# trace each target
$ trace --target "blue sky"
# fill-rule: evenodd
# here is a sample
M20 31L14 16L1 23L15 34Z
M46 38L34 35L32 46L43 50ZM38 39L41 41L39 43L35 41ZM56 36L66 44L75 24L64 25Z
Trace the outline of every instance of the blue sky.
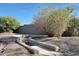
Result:
M36 3L38 4L34 3L3 3L5 4L1 3L3 4L0 3L0 16L10 16L15 18L22 24L20 25L28 24L32 22L34 16L39 9L41 7L45 7L49 4L41 3ZM61 8L69 5L75 5L76 8L75 9L73 13L78 15L79 13L79 4L69 4L65 3L67 4L63 3L56 3L54 4L53 2L52 6L57 8Z

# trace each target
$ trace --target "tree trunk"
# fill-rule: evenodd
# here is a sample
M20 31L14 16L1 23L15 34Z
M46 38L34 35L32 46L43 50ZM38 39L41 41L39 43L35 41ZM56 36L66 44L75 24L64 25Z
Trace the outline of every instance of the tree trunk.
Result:
M16 43L17 43L25 48L32 54L38 55L36 54L38 54L38 50L31 48L32 47L28 45L21 41L20 42L20 38L17 38Z
M59 51L59 47L55 45L51 45L47 43L41 42L35 40L30 37L29 36L28 41L30 45L34 45L44 48L48 50L55 51Z
M53 45L50 44L38 41L35 40L30 37L25 39L26 38L23 38L27 36L20 36L18 37L17 35L18 39L15 41L23 43L27 43L28 41L29 44L27 45L31 45L34 46L32 45L37 46L44 48L48 50L55 51L59 51L59 47L55 45L51 44ZM26 42L24 42L25 40ZM17 36L15 36L15 37L16 37Z
M36 47L36 43L34 47L34 45L32 46L30 46L21 41L18 41L22 38L18 38L16 42L20 45L27 49L29 52L35 55L42 56L58 56L63 54L59 52L50 51L42 48L37 45ZM34 42L36 42L35 40ZM50 48L49 46L48 48ZM33 43L33 40L32 41ZM38 42L37 41L37 43L38 43ZM44 46L45 46L45 45L44 44ZM48 46L48 45L47 44L47 46Z

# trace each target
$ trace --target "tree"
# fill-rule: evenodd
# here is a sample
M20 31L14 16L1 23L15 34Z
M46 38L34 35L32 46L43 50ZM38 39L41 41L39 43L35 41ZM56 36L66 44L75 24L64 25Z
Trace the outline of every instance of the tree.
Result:
M34 25L41 33L46 34L50 36L61 36L64 31L66 30L69 25L69 21L72 19L72 15L71 14L73 10L72 8L68 7L64 8L58 9L52 9L52 7L50 11L50 8L46 9L43 9L34 19L33 25L34 23Z
M13 32L12 31L17 29L20 25L20 23L14 18L7 16L5 17L0 17L0 30L2 30L6 32L11 32L9 31Z

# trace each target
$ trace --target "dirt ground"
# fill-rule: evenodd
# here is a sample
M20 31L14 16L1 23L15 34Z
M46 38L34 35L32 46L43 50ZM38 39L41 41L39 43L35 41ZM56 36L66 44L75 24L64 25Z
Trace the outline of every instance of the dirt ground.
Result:
M59 38L55 37L50 37L52 38L48 38L36 39L38 41L49 43L52 45L53 44L57 45L58 46L59 46L61 54L62 52L64 56L79 56L79 37L63 37Z
M0 33L0 56L31 56L33 55L29 53L28 50L21 46L15 42L16 38L10 36L16 34L14 33Z
M57 38L57 37L49 37L49 38L36 38L35 40L39 41L44 42L48 44L48 43L52 45L52 44L55 44L55 45L59 46L60 50L59 52L63 53L63 56L79 56L79 37L60 37L60 38ZM2 39L0 38L0 40L3 40L3 41L9 41L7 44L6 42L2 42L0 41L0 56L35 56L33 54L30 54L27 49L25 49L25 48L14 42L16 38L6 38L6 40L5 40L5 38ZM1 50L3 50L2 52ZM1 48L4 48L4 49ZM8 40L7 40L8 39ZM10 39L11 39L11 40ZM10 41L9 40L10 40Z

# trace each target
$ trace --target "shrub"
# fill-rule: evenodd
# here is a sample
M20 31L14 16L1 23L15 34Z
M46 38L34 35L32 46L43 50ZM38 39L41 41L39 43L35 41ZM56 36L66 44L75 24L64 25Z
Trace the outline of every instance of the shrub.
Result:
M20 26L19 22L15 19L11 17L7 16L8 17L0 17L0 30L2 30L6 32L13 32L13 30L15 30Z
M70 21L70 26L68 28L63 34L63 36L79 36L79 19L75 17Z
M33 25L34 23L34 25L37 29L38 30L43 34L46 34L50 36L61 36L64 31L66 30L69 25L69 21L72 19L72 15L71 14L73 10L72 8L68 7L64 8L58 9L51 9L53 8L49 9L51 8L41 9L43 10L39 13L38 14L34 19Z

